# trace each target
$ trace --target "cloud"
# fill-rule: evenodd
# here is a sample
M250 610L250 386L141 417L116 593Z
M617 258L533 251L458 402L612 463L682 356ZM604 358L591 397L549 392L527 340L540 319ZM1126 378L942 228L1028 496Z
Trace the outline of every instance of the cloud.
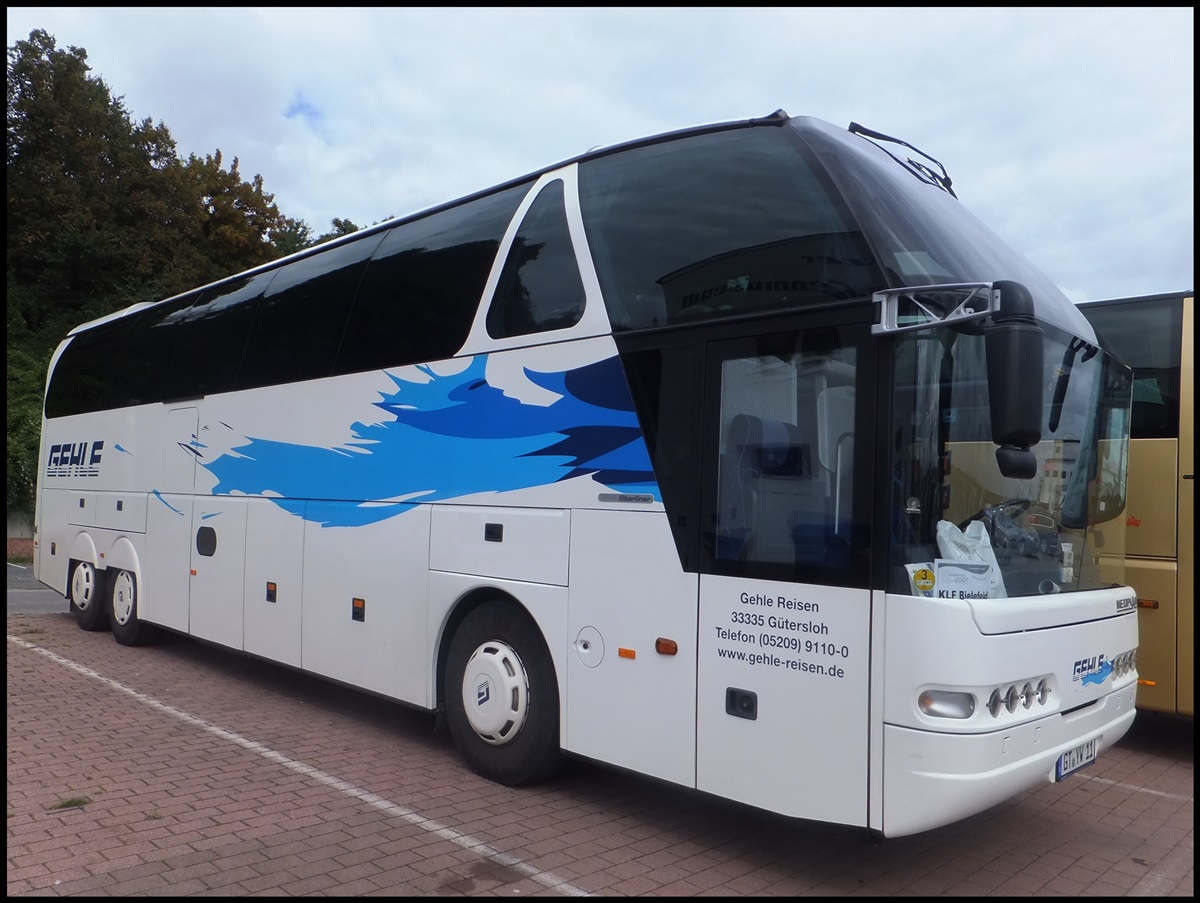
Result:
M150 116L168 125L183 154L222 151L248 176L259 173L284 213L322 230L336 217L364 225L445 202L605 145L696 124L766 115L779 108L846 126L851 120L911 142L947 165L963 203L1079 300L1192 289L1194 217L1193 10L1189 8L507 8L8 8L8 45L39 28L88 51L91 65L136 117Z

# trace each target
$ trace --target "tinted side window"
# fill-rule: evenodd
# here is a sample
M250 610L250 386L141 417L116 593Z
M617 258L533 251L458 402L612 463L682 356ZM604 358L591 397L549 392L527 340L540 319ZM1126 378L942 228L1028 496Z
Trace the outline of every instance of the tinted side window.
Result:
M356 291L370 256L383 238L377 234L323 251L283 266L271 282L257 308L237 383L241 389L326 377L331 373Z
M524 184L389 229L368 266L350 316L335 367L335 373L349 373L452 357L461 347L469 332L505 230L529 186Z
M505 262L486 320L488 334L493 338L503 338L569 327L578 322L584 310L584 290L567 225L562 180L555 180L544 187L525 215Z
M684 571L697 571L696 543L699 533L699 456L695 453L700 444L701 395L695 390L703 381L701 348L693 342L680 342L659 347L632 347L621 341L621 359L664 504L670 515L668 519Z
M173 329L177 334L174 353L165 377L160 399L185 398L231 391L235 388L236 378L255 313L255 303L277 272L271 271L251 277L241 277L204 291L193 305L163 320L163 326Z
M885 282L856 222L814 157L787 129L759 128L711 133L632 149L579 164L580 192L584 223L613 330L635 329L757 311L826 303L868 295Z
M1164 298L1109 305L1084 305L1080 308L1091 322L1102 342L1134 370L1133 402L1131 438L1179 438L1182 322L1182 299Z
M869 580L870 493L871 445L856 427L867 422L871 393L859 390L859 383L871 384L858 349L869 337L865 328L859 325L791 330L710 343L707 363L710 412L715 403L715 430L705 432L704 444L714 465L705 479L716 481L702 496L702 546L712 559L701 566L723 574L865 588Z
M134 405L161 401L167 388L165 378L175 350L177 332L173 326L174 321L199 298L199 292L194 292L181 298L158 304L135 315L121 348L112 361L114 391L119 405Z
M114 363L120 360L119 351L131 318L123 318L81 333L73 338L60 357L52 374L45 401L45 414L50 418L109 408L122 404L113 368Z

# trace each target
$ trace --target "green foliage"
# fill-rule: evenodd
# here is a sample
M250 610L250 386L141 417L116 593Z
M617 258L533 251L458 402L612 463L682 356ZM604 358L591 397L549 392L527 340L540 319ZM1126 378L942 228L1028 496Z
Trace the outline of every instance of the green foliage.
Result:
M282 215L259 175L247 180L241 175L236 156L226 168L222 151L180 159L169 128L148 118L136 123L104 81L91 73L83 48L59 48L53 36L37 29L8 48L6 189L7 195L8 385L8 512L31 512L35 490L41 403L47 365L55 347L74 326L140 302L156 301L316 244L308 225ZM334 220L335 235L358 230L350 221Z
M222 152L218 149L215 154L200 158L192 154L173 175L182 179L179 194L182 209L176 228L183 233L184 245L195 259L194 266L204 274L200 279L193 278L182 288L189 288L272 260L279 256L277 249L269 242L272 232L287 228L287 221L275 206L273 195L265 192L261 175L255 175L250 183L242 180L236 156L228 170L224 170Z
M36 482L43 388L48 356L40 356L19 348L15 348L9 343L7 366L7 460L6 465L8 512L30 512Z
M312 236L312 229L304 221L285 218L283 226L272 233L272 241L279 255L284 256L300 251L316 243Z
M347 235L351 234L359 230L358 226L348 219L335 218L331 222L332 228L330 232L323 234L316 239L312 244L320 244Z
M146 251L148 224L161 217L161 175L174 158L175 145L167 129L148 120L134 125L119 99L114 99L102 80L87 75L86 52L75 47L61 52L47 33L35 30L27 42L18 42L8 53L8 90L6 183L8 200L7 259L9 281L21 288L16 311L31 334L64 334L72 326L140 299L131 288L155 276L153 261Z

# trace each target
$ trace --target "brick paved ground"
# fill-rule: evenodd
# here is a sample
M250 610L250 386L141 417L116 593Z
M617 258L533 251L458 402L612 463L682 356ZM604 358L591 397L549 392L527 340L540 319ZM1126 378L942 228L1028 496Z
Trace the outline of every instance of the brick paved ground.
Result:
M1043 786L958 825L874 845L856 831L786 820L580 762L551 784L522 790L497 787L467 771L431 717L276 667L176 638L142 650L119 647L107 633L84 633L64 614L8 616L7 674L8 895L241 895L247 894L428 895L759 895L1192 896L1194 819L1192 724L1140 716L1131 734L1073 781Z
M32 538L19 538L7 537L7 561L20 560L31 560L33 551L33 542Z

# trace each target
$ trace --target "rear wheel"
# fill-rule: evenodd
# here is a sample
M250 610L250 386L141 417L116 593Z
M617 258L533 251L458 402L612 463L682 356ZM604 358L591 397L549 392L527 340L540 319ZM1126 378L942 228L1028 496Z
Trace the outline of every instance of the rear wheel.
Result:
M70 610L80 628L89 631L99 631L107 629L109 625L107 602L104 592L106 574L87 561L75 561L72 565L69 587Z
M514 604L497 600L482 605L467 616L452 639L447 658L445 704L447 721L456 744L469 766L479 775L508 786L526 785L549 777L561 767L563 761L559 743L559 698L555 670L542 636L530 617Z
M136 576L129 570L117 570L111 575L109 591L109 612L113 634L117 641L123 645L132 646L144 645L154 642L159 638L160 630L154 625L141 621L138 615L138 596Z

